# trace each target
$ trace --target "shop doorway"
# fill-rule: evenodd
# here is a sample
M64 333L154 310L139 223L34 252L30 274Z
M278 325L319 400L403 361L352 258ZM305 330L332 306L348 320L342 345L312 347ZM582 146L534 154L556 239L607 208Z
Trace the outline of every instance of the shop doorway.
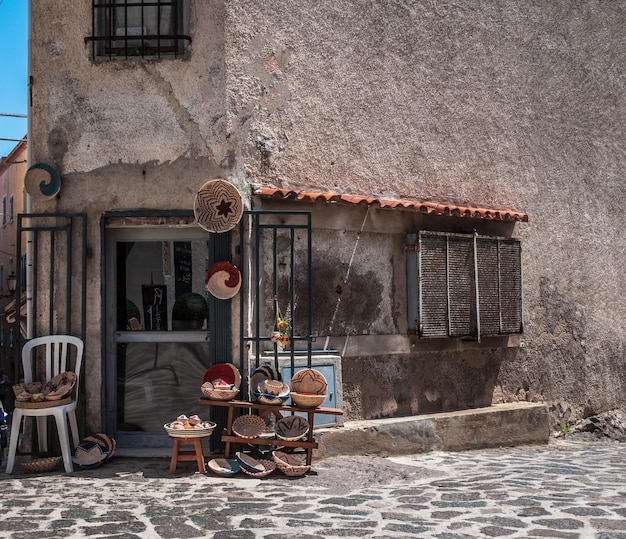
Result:
M198 405L202 375L216 361L212 351L211 318L215 316L205 291L205 276L214 256L211 249L212 239L207 232L193 225L193 217L165 215L163 217L133 216L105 218L103 235L105 239L104 254L105 309L106 333L103 378L105 387L104 402L104 421L107 432L112 434L120 447L129 448L169 447L171 441L164 435L163 424L182 414L206 414L206 408ZM136 226L120 226L130 223Z
M310 368L312 352L312 232L310 211L246 211L239 227L237 242L232 241L231 233L210 234L194 224L193 213L137 215L108 214L103 219L105 304L104 419L106 431L115 437L119 446L126 448L159 448L172 446L162 427L182 413L189 415L196 413L221 425L226 423L222 409L213 410L199 404L201 380L207 369L215 363L234 361L242 375L241 397L245 399L249 393L248 376L259 364L261 353L279 369L279 355L292 367L301 360ZM232 302L217 299L206 292L205 277L208 269L217 261L232 261L233 253L241 271L242 285L237 303L239 310L239 346L233 358ZM275 324L277 301L288 311L291 321L288 346L280 347L269 339ZM206 308L206 317L186 315L186 320L180 320L180 298L190 294L194 300L187 310ZM212 436L211 445L219 445L219 439Z

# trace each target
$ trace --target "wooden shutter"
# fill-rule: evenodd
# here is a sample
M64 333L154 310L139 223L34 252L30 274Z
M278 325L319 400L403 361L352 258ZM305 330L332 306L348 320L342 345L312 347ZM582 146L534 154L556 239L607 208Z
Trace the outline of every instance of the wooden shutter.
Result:
M522 304L521 249L519 240L421 231L417 239L417 312L416 329L421 337L469 337L494 336L522 332Z
M501 323L500 334L519 334L523 332L523 287L521 261L521 245L519 241L515 240L502 240L499 242L500 248L500 282L501 290L500 301Z
M423 337L436 337L447 336L449 331L449 322L447 268L447 240L445 236L431 236L425 243L420 233L418 248L418 287L419 305L417 322L419 335Z

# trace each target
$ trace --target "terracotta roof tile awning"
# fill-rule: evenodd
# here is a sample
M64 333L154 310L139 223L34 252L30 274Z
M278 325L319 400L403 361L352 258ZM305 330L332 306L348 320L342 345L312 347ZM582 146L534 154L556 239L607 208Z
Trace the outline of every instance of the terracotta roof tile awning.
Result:
M384 199L356 195L298 191L268 187L255 188L254 194L265 198L270 198L311 202L339 203L366 206L373 206L388 209L403 209L417 211L428 214L506 221L519 221L526 222L530 219L527 214L514 211L443 204L429 201L420 201Z

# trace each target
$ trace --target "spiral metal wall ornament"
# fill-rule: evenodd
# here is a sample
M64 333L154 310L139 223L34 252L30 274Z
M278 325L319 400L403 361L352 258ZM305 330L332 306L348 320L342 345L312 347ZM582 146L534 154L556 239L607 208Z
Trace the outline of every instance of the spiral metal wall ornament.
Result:
M243 203L241 195L235 186L229 182L221 179L216 179L207 182L200 188L195 197L194 204L194 214L200 227L209 232L218 233L226 232L234 228L239 222L243 214Z
M36 163L30 167L26 173L24 182L26 191L33 199L40 200L46 200L54 198L59 192L61 187L61 178L59 172L53 167L46 163Z

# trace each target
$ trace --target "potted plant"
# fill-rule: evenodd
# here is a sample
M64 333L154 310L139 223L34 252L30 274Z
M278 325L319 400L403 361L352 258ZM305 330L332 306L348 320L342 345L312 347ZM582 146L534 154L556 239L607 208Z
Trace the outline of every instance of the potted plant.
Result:
M202 329L204 322L208 315L208 305L205 298L201 294L195 293L187 293L180 295L176 300L172 312L172 330Z

